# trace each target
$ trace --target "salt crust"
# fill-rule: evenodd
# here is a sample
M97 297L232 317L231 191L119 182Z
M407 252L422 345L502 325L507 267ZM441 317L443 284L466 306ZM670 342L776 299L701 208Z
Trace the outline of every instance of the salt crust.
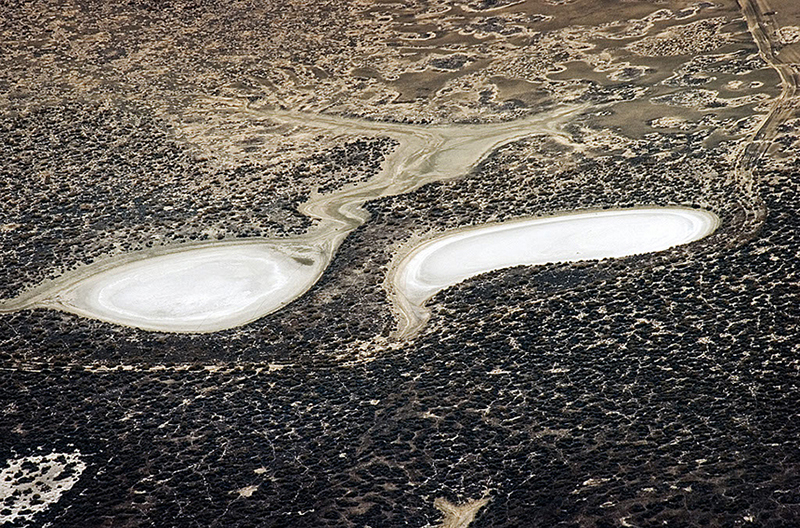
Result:
M213 332L245 324L281 307L306 291L319 275L319 267L310 259L298 258L266 245L247 244L241 245L213 246L148 258L119 266L86 278L58 296L56 300L67 311L110 322L149 330L171 332Z
M420 325L426 319L421 306L439 291L476 275L498 269L520 265L535 265L619 257L659 251L697 240L713 232L719 226L719 218L711 212L696 209L651 207L643 208L580 213L515 221L487 226L480 226L441 235L416 247L398 264L392 281L400 309L404 311L410 325L415 327L415 319Z

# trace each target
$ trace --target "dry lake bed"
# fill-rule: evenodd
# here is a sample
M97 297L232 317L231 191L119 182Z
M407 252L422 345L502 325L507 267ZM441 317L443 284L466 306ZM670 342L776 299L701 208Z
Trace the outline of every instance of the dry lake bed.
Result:
M800 343L798 332L798 174L800 170L800 9L790 0L505 0L108 3L48 1L0 5L0 521L3 527L414 527L419 528L669 526L791 527L800 525Z

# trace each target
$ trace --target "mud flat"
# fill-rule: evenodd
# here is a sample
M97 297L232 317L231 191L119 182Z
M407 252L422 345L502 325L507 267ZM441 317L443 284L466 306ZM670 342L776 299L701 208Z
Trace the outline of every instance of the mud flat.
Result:
M406 338L422 328L429 315L423 304L438 292L473 276L493 270L520 265L535 265L619 257L659 251L700 239L715 231L720 221L714 213L696 209L650 207L646 208L577 213L474 227L445 234L416 246L391 271L389 279L400 321L398 335Z

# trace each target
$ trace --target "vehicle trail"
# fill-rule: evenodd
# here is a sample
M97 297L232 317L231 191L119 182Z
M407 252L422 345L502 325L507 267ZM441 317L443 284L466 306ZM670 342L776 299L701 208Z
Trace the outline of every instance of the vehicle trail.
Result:
M738 0L742 13L762 59L779 74L781 82L781 93L774 102L770 110L753 133L742 145L736 159L734 177L739 188L746 193L753 203L752 210L745 213L747 217L743 223L743 229L738 241L731 241L731 245L752 239L759 231L767 213L766 206L757 189L757 182L753 173L761 158L768 150L777 134L779 126L793 116L797 107L797 96L800 85L800 74L797 70L797 65L783 61L778 54L779 45L776 40L780 26L774 16L766 13L774 13L766 0Z

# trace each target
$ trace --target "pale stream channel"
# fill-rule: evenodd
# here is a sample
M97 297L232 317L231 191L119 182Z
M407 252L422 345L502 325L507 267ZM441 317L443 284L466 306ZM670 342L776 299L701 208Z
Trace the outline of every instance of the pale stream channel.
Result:
M246 324L284 307L312 287L326 269L344 238L369 218L363 203L377 198L410 192L426 183L464 176L498 147L528 136L543 135L566 144L571 140L561 129L588 106L565 106L525 119L498 124L430 126L384 123L332 116L253 110L263 118L346 135L393 137L399 144L376 177L329 194L314 193L300 208L300 212L318 221L306 235L295 237L216 241L136 252L88 265L40 285L0 306L0 313L41 307L56 309L117 324L155 331L195 333L214 332ZM608 213L560 217L560 221L538 219L477 228L438 238L415 249L392 274L395 307L400 311L400 335L406 335L421 326L426 318L423 303L439 290L475 274L512 265L613 257L660 250L705 236L716 228L719 219L710 213L680 209L649 209L636 212ZM574 252L589 239L585 254L576 258Z

